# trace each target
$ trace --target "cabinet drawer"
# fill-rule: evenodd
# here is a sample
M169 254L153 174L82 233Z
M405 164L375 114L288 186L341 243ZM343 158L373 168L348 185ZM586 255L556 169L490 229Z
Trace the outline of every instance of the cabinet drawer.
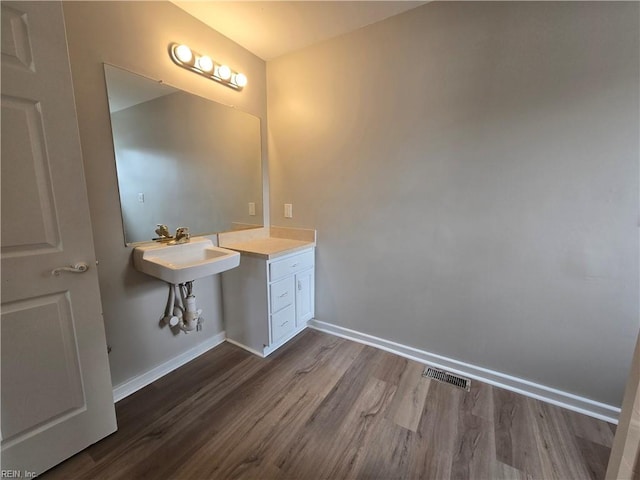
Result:
M272 338L272 343L276 342L281 338L294 329L295 325L295 309L293 304L278 312L271 316Z
M282 260L275 261L270 264L270 280L272 281L308 268L314 266L314 249L297 255L292 256Z
M275 313L288 306L293 304L295 296L295 284L293 276L281 280L270 285L270 296L271 306L270 313Z

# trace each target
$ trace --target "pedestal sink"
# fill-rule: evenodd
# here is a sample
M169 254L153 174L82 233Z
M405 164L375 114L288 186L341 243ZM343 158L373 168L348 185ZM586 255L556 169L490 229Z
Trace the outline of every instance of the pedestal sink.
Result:
M144 273L172 284L179 284L216 274L237 267L240 261L240 254L234 251L214 246L212 241L203 237L192 237L188 243L180 244L152 244L135 247L133 254L135 268Z

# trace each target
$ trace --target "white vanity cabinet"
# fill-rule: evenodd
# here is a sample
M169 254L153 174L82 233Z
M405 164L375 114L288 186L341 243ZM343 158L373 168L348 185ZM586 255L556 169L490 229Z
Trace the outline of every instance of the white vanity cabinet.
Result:
M314 296L315 247L281 255L271 259L243 253L239 267L222 273L223 309L227 340L259 355L266 356L285 343L307 326L307 322L314 316Z

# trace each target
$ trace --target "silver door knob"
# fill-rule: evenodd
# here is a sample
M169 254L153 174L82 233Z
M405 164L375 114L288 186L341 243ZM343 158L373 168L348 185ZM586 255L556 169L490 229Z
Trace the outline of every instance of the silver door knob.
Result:
M89 267L87 263L83 262L79 262L73 265L60 267L56 268L51 271L51 275L55 276L59 276L61 272L83 273L87 271Z

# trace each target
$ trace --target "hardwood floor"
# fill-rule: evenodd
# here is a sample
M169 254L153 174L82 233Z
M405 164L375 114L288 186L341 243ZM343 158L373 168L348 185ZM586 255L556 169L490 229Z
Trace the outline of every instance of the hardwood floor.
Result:
M473 380L470 392L421 377L423 365L383 351L308 329L268 359L260 359L226 342L117 404L119 431L44 474L45 479L320 479L346 478L415 479L603 479L615 428L607 423Z

